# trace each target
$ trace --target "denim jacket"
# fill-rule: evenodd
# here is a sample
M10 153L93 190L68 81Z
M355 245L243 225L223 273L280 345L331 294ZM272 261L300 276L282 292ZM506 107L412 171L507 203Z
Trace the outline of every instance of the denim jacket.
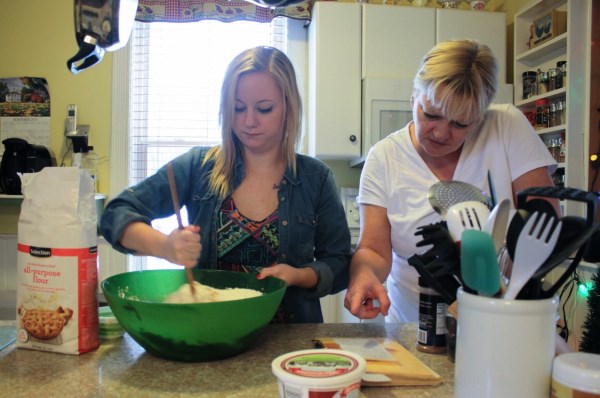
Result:
M310 267L316 271L320 281L314 289L288 287L283 301L289 315L286 321L317 323L323 321L319 298L348 288L349 264L351 252L350 235L344 211L331 170L319 160L298 154L295 178L290 168L286 169L278 190L279 200L278 211L279 241L278 263L285 263L298 268ZM188 223L200 226L202 248L198 268L215 268L217 261L217 216L223 200L211 192L208 182L214 164L212 160L202 165L208 147L196 147L172 161L180 204L187 207ZM173 206L170 193L166 168L164 166L153 175L136 185L123 191L120 195L110 201L104 210L100 225L103 236L116 249L124 253L133 253L118 243L125 228L131 222L140 221L150 224L152 220L173 215ZM241 182L245 173L243 163L240 159L235 167L234 190Z

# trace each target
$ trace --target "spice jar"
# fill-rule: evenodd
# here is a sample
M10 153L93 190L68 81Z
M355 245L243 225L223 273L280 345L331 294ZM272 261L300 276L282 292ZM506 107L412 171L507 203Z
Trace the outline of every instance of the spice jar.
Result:
M558 69L556 68L552 68L548 70L548 91L552 91L558 89L557 84L557 77Z
M564 135L561 135L561 138L558 139L559 143L559 157L558 162L560 163L564 163L566 158L566 145Z
M537 89L537 95L543 94L548 92L548 73L539 69L538 68L537 75L536 85Z
M563 101L557 101L556 104L556 121L557 125L561 125L565 123Z
M535 101L536 109L537 107L536 114L536 124L535 129L541 129L549 127L549 108L547 99L540 99Z
M558 163L559 161L559 157L560 149L559 145L558 138L552 138L547 141L547 147L550 153L554 160Z
M537 76L537 72L533 71L527 71L522 73L522 80L523 88L522 99L526 99L531 97L537 95L536 82Z
M555 103L551 103L549 109L549 120L548 125L549 127L553 127L558 125L557 120L556 105Z
M559 88L568 86L567 85L567 62L565 61L558 61L556 65L559 70L560 70L561 74L561 87L559 87Z
M446 337L447 331L445 321L447 310L447 305L438 292L431 288L420 276L418 280L419 292L419 318L417 334L417 344L416 349L423 352L438 354L446 353Z

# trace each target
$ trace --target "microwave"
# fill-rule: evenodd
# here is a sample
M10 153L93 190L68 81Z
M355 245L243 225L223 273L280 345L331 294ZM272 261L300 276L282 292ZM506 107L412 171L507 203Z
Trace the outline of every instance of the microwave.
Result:
M393 78L365 77L362 81L362 122L361 157L350 163L352 166L361 167L371 147L379 141L392 133L405 127L412 119L411 97L413 83L411 79Z

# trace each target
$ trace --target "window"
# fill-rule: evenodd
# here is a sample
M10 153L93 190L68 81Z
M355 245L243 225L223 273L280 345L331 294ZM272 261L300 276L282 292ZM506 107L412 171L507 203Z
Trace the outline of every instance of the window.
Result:
M246 48L261 45L271 45L286 52L294 63L301 88L304 77L306 31L303 27L304 22L287 18L276 18L270 24L242 21L224 23L210 20L190 23L136 23L127 47L113 54L113 112L110 166L112 170L129 170L126 176L111 173L109 197L113 197L125 188L140 181L176 156L196 145L213 145L221 142L218 121L218 107L222 78L226 67L233 57ZM179 267L154 257L121 256L110 249L103 256L101 247L100 262L107 262L101 268L101 274L111 274L128 270ZM175 217L154 222L155 227L167 233L177 226ZM121 131L130 131L125 138ZM184 212L182 219L188 219Z

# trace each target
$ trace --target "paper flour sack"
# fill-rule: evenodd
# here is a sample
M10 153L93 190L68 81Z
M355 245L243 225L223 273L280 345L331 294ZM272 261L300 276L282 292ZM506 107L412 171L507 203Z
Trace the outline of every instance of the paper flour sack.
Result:
M98 282L97 247L97 224L93 181L88 170L71 167L47 167L36 173L21 175L23 199L18 225L17 288L17 347L77 355L96 349L99 345L97 288Z

